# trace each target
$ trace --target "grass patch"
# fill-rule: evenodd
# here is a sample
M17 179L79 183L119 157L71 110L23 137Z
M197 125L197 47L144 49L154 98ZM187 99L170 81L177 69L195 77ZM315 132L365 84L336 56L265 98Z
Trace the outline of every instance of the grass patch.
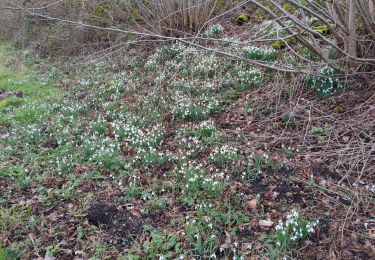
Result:
M2 115L2 119L0 120L0 124L14 120L24 125L34 122L46 112L41 109L36 108L41 104L48 103L52 101L57 101L62 99L63 91L50 85L46 85L41 82L34 79L35 75L34 71L32 67L27 67L22 65L16 69L9 68L4 65L11 59L16 52L9 50L9 45L2 44L0 47L0 89L6 92L3 94L10 97L0 100L0 112ZM11 109L12 113L6 112Z

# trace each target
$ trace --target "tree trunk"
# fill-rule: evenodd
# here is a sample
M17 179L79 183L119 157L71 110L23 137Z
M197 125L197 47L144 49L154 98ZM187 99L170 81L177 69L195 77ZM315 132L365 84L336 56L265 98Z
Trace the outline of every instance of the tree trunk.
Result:
M357 38L356 32L357 28L356 27L356 7L355 0L348 0L348 6L349 10L348 19L348 29L349 35L347 43L347 51L351 56L356 57L357 57L357 53L356 36Z

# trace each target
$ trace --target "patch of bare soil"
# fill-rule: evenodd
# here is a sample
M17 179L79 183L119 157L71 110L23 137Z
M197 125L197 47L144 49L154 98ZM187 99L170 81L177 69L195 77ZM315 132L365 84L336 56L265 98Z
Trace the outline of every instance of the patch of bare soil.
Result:
M130 242L138 237L143 231L143 226L145 222L140 213L135 211L132 212L126 208L118 207L112 204L106 203L108 202L94 202L91 206L89 210L87 215L87 219L90 224L95 226L107 233L108 237L112 237L111 241L116 241L117 245L123 248L129 246Z

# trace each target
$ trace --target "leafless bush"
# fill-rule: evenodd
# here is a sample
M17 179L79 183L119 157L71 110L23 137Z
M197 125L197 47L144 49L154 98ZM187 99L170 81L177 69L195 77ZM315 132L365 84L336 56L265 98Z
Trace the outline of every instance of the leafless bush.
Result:
M373 68L375 61L375 37L374 0L362 0L356 1L352 0L342 1L331 0L323 1L316 1L310 0L304 5L298 1L290 0L288 2L296 7L296 11L292 12L285 9L281 4L285 1L275 0L269 0L267 6L257 1L250 1L251 3L269 13L288 33L288 35L296 35L297 40L305 46L322 57L324 61L334 67L343 69L343 61L349 64L348 69L356 67L357 70L364 67L369 68ZM307 19L307 17L315 19L325 26L331 35L326 35L311 28L311 19ZM323 49L319 47L323 45L338 53L334 60ZM280 15L275 14L274 9L268 9L270 4L275 8ZM307 38L298 31L302 30L311 37ZM286 21L290 21L294 26L288 26Z
M187 33L187 32L194 33L200 30L213 15L217 10L222 8L229 4L230 1L206 0L187 0L183 1L175 0L147 0L145 1L136 1L133 5L129 3L128 7L135 20L139 20L143 23L142 26L146 25L149 30L165 35L178 35L182 32Z
M251 10L261 10L265 15L260 19L269 20L283 29L275 36L265 39L256 34L242 33L241 36L248 34L249 41L244 41L248 43L260 42L269 44L276 40L283 41L292 54L298 55L298 47L308 48L322 59L321 63L313 64L316 68L326 64L337 70L345 72L346 76L374 70L375 62L375 33L374 0L346 1L328 0L324 1L308 0L304 1L290 0L245 0L241 1L229 0L188 0L184 1L176 0L114 1L58 1L54 2L46 1L43 6L40 1L30 1L27 7L7 0L11 7L23 13L23 19L29 15L40 18L46 25L40 22L38 37L46 32L43 45L48 47L63 48L72 43L72 46L96 45L111 42L120 35L127 37L132 34L132 39L152 40L159 39L170 41L178 41L211 51L211 49L204 44L208 41L192 41L187 37L192 36L197 40L205 25L221 15L219 9L226 10L223 6L232 6L240 8L246 5L251 5ZM253 64L287 72L302 72L306 73L319 71L304 64L291 68L286 64L275 64L271 62L245 59L240 55L229 53L223 48L212 50L235 59L243 59ZM319 21L327 33L323 33L313 28L311 24L312 20ZM296 45L289 44L288 38L293 38L300 44ZM295 8L289 8L285 7L286 2ZM46 40L53 40L47 45Z
M24 23L25 19L25 14L18 13L16 14L13 12L9 10L5 10L1 12L0 17L0 39L5 40L12 40L15 44L17 46L21 45L24 41L24 36L26 33L26 24ZM1 11L1 6L0 9Z
M110 41L115 38L115 33L105 32L101 30L95 30L91 28L83 26L73 26L65 22L48 19L42 15L47 15L73 21L82 21L88 24L94 24L100 26L104 26L105 17L95 13L101 5L95 1L75 1L71 0L65 1L32 1L6 1L0 2L0 20L1 24L0 31L0 38L11 41L17 46L29 47L35 51L39 56L64 56L81 55L87 52L108 47ZM25 11L30 9L30 12Z
M346 49L349 54L354 57L364 57L369 54L368 51L374 48L375 40L375 0L348 0L346 5L339 1L328 1L327 4L328 11L327 12L328 16L332 22L337 25L336 29L344 38L345 36Z

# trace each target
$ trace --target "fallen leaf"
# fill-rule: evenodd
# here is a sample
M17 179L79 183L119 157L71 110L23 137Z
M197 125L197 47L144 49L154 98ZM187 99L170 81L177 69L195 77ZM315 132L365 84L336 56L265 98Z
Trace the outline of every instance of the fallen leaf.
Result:
M375 229L370 229L369 232L369 237L373 239L375 239Z
M248 205L249 206L254 209L258 208L257 207L257 199L255 198L253 199L252 199L247 203Z
M141 217L141 213L139 209L135 208L131 209L130 211L132 215L137 217L140 218Z

